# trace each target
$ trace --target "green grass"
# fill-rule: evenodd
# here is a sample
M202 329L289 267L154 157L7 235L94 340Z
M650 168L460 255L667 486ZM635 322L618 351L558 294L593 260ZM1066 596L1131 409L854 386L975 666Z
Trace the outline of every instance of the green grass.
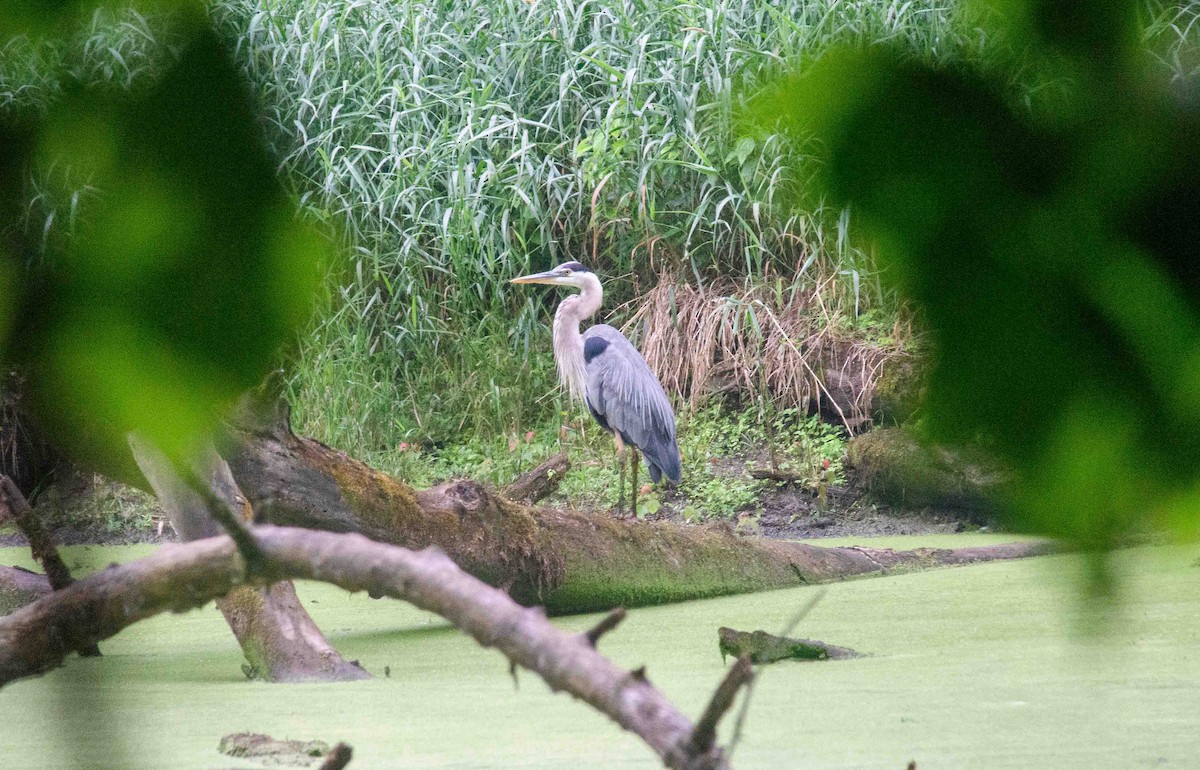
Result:
M827 664L781 664L762 670L734 766L745 769L798 767L896 770L914 759L920 768L1117 768L1190 766L1200 749L1200 719L1194 707L1200 608L1194 589L1200 546L1129 550L1114 555L1124 590L1103 632L1090 628L1078 584L1083 569L1075 557L1050 557L835 584L795 634L855 648L872 657ZM345 740L355 747L355 766L434 768L653 768L661 766L643 745L568 696L554 694L525 672L515 691L504 661L428 615L397 602L377 601L303 583L300 596L337 647L381 677L363 685L268 685L243 680L238 647L212 607L139 624L105 644L102 660L72 660L61 670L0 689L0 711L6 715L0 747L24 767L250 767L215 753L221 735L246 730L299 739ZM649 678L688 714L697 715L723 670L715 641L717 626L778 631L815 589L793 589L634 611L600 648L624 666L648 665ZM147 547L68 549L68 562L96 566L147 552ZM976 544L979 535L902 543ZM568 628L583 629L595 618L579 617L555 621ZM24 551L5 549L0 560L27 562ZM126 741L123 755L110 741L116 735Z
M474 432L495 435L558 411L545 334L549 294L508 288L507 278L569 258L584 259L608 279L610 321L628 317L615 307L650 287L659 272L707 278L780 272L802 283L840 272L847 278L834 284L868 305L879 299L862 288L867 256L848 247L837 213L799 210L786 201L799 179L788 170L797 151L778 138L742 136L736 124L737 88L752 86L788 62L817 54L837 39L911 39L915 49L932 51L938 38L958 39L946 7L939 4L793 4L783 11L760 0L697 6L654 1L599 6L586 2L328 2L321 0L235 0L218 4L217 15L237 43L269 109L285 168L313 214L343 226L353 253L345 270L332 278L320 321L302 346L295 382L298 415L306 430L355 453L415 438L437 442ZM810 275L794 275L803 262Z
M287 358L299 428L354 455L391 451L402 441L439 446L475 435L489 439L555 419L565 405L557 391L546 326L555 297L547 291L512 290L508 278L568 258L584 259L605 276L610 298L600 320L622 324L661 274L699 284L729 282L771 285L781 297L818 287L829 323L860 326L865 338L886 337L895 303L880 287L870 256L848 241L851 212L800 207L804 148L748 128L737 120L742 97L781 69L810 61L836 43L899 43L926 60L996 67L997 43L946 0L773 3L766 0L732 0L703 4L632 0L601 5L585 0L404 0L213 0L211 12L251 79L281 170L303 216L328 224L344 243L343 259L331 266L312 321ZM127 88L163 70L176 43L163 19L126 10L101 10L63 43L37 46L21 39L6 42L0 58L0 109L44 109L61 93L66 78ZM1146 2L1147 43L1156 71L1184 85L1196 82L1200 17L1193 6ZM50 163L31 189L30 225L56 238L87 213L88 181ZM1009 75L1015 98L1052 98L1053 92L1019 67Z
M844 430L790 410L779 410L766 419L755 409L737 411L717 403L679 417L679 441L684 460L684 483L668 504L660 490L643 501L638 511L644 515L666 505L691 520L732 519L737 512L754 508L764 483L750 478L746 466L767 466L766 445L775 445L780 470L799 475L802 483L815 484L823 477L828 484L843 481ZM390 449L366 454L363 460L420 488L453 478L470 478L501 487L562 450L567 452L572 464L557 493L546 500L549 504L588 509L608 509L617 503L618 471L613 439L589 418L563 412L559 420L538 424L492 437L482 434L441 446L403 442ZM644 463L640 471L640 481L650 482ZM768 423L774 428L769 439L765 428Z

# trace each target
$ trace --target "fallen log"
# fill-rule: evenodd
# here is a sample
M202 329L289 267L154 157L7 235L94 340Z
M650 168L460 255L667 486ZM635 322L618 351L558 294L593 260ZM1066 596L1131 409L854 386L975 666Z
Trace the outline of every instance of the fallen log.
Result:
M288 405L265 387L243 398L230 426L223 454L260 522L336 532L358 532L374 540L416 549L435 544L465 570L493 586L502 586L521 604L541 605L554 614L602 611L618 606L633 607L842 579L859 575L1029 556L1049 551L1048 544L1027 542L968 549L922 549L910 551L864 548L831 548L738 535L727 525L694 526L617 520L604 515L517 505L476 482L460 481L420 491L322 443L297 436L291 431Z
M485 647L494 647L516 665L538 674L553 690L569 692L643 739L667 766L679 770L721 770L729 766L721 749L713 743L717 722L728 709L738 686L749 679L748 659L732 669L697 728L647 681L644 670L626 671L596 651L594 635L568 633L551 624L539 609L521 607L505 594L468 575L436 548L417 552L374 542L360 536L264 526L251 530L265 561L251 572L231 539L225 536L163 546L151 556L120 566L111 565L0 620L0 685L38 673L58 664L71 651L114 635L131 624L166 611L180 612L198 607L240 585L266 585L278 580L309 579L331 583L349 591L366 591L401 599L445 618Z

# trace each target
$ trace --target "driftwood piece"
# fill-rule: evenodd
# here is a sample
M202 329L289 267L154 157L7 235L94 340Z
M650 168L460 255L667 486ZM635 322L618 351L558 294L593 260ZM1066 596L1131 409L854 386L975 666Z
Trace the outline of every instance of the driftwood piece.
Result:
M527 507L513 503L474 482L462 481L419 491L339 451L291 433L287 404L265 391L244 398L231 430L225 459L261 521L335 532L358 532L374 540L416 549L436 544L465 570L493 586L505 586L521 604L542 605L552 614L601 611L843 579L850 576L1035 555L1049 551L1047 544L1025 542L971 549L902 551L862 548L825 548L806 544L739 536L728 526L692 526L661 522L622 521L600 514Z
M346 660L335 650L298 600L293 584L288 580L267 586L239 586L218 599L217 604L242 648L247 661L243 668L249 677L270 682L347 681L371 678L369 674L354 663ZM195 479L213 499L204 499L204 495L181 477L174 466L159 450L132 434L128 440L137 463L155 491L174 527L183 540L193 540L222 534L222 529L209 513L218 505L243 520L251 519L249 506L235 483L227 465L211 447L202 453L193 469ZM248 533L241 532L244 542ZM242 543L238 548L245 555Z
M587 635L569 633L553 626L539 609L521 607L502 591L490 587L458 568L447 556L434 548L418 552L374 542L363 537L266 526L256 528L254 533L266 559L266 573L249 573L231 539L222 537L164 546L147 558L99 571L0 620L0 685L56 666L70 650L107 638L135 622L165 611L182 611L197 607L239 585L285 579L310 579L331 583L350 591L370 591L406 601L442 616L486 647L494 647L515 664L541 676L554 691L567 691L642 738L670 767L680 770L712 770L729 767L719 747L700 752L693 748L693 724L650 684L642 670L631 672L621 668L596 651Z
M252 733L234 733L222 737L218 746L218 751L225 755L271 765L298 766L304 767L315 766L321 761L321 767L326 766L321 760L330 756L333 752L328 743L318 740L308 741L276 739L264 734Z
M752 663L760 665L788 659L806 661L832 660L862 657L862 654L850 649L814 640L798 639L774 635L762 630L751 632L738 631L727 627L722 627L718 629L719 647L723 660L727 654L737 657L747 656Z
M0 566L0 616L7 615L25 605L50 594L53 590L47 577L43 574L34 572L18 567Z
M566 453L562 452L547 460L518 478L503 490L503 496L514 502L532 504L544 499L556 490L570 467L569 460Z

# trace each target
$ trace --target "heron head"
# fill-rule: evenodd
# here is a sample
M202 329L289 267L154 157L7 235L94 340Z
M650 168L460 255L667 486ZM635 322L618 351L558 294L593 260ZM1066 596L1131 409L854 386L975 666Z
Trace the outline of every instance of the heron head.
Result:
M582 288L589 279L594 280L594 276L588 268L576 261L568 261L548 271L528 275L512 279L510 283L521 284L539 284L562 285Z

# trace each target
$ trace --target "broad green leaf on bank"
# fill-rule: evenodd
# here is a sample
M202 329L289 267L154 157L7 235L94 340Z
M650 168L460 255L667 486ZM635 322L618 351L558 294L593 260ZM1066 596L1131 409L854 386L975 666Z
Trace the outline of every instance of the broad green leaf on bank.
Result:
M135 93L67 92L40 125L34 163L43 168L61 164L85 173L99 193L86 210L79 233L31 279L12 341L17 357L28 370L40 411L61 439L92 455L122 451L126 431L136 429L170 452L181 452L204 435L224 405L257 382L272 365L290 334L307 316L326 247L324 241L296 219L294 206L279 186L242 77L211 32L199 30L176 64L156 82Z

